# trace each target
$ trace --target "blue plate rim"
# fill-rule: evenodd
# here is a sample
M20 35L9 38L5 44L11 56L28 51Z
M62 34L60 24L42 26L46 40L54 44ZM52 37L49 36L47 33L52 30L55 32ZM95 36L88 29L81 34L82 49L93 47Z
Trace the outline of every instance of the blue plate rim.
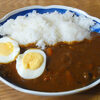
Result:
M34 6L29 6L17 9L12 11L8 13L3 17L0 19L0 24L2 22L12 15L22 11L31 9L40 8L45 10L46 9L52 8L65 9L74 11L84 15L87 16L87 17L92 19L95 20L100 23L100 19L96 17L90 15L86 12L82 10L75 8L67 6L57 5L43 6L36 5Z

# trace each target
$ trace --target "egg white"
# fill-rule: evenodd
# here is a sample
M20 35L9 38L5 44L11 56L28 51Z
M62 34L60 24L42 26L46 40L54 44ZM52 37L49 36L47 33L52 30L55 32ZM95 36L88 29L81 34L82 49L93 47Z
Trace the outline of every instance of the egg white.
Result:
M16 60L16 69L19 75L24 79L34 79L40 76L40 74L41 76L44 71L46 64L46 55L42 50L36 49L30 49L26 51L22 54L20 54ZM25 54L29 53L32 52L39 53L43 56L44 60L42 64L38 69L34 70L29 69L25 69L22 61Z
M15 60L19 53L20 53L20 49L18 43L14 40L8 37L2 37L4 38L0 38L0 43L5 43L9 42L12 43L13 47L13 49L12 53L7 56L0 55L0 63L6 64L4 63L9 63Z

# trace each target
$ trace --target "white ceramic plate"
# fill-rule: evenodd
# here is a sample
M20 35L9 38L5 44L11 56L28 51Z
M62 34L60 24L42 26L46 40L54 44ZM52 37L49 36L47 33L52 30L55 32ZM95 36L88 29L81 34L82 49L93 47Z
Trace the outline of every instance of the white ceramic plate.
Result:
M64 13L68 10L76 14L77 16L82 15L83 15L90 18L94 21L95 21L96 24L89 29L92 31L94 31L100 33L100 19L99 19L95 17L93 17L89 15L85 12L81 10L75 8L64 6L53 5L51 6L43 6L45 7L41 6L31 6L23 8L16 10L13 11L4 16L1 20L0 18L0 25L3 25L7 20L13 18L11 19L15 19L17 16L22 15L26 15L34 10L37 12L42 14L47 12L52 13L50 12L58 11L58 12L63 14ZM13 84L1 77L0 76L0 80L4 83L13 88L19 91L31 94L45 96L57 96L68 95L78 93L89 89L94 87L95 86L100 83L100 79L97 80L92 83L91 84L81 88L69 91L61 92L42 92L30 90L24 89L20 87Z

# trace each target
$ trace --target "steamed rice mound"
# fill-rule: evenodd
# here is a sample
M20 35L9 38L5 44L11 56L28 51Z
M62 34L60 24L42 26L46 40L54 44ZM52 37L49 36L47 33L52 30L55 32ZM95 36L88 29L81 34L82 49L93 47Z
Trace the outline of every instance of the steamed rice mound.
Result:
M58 12L49 13L41 14L34 12L28 14L28 17L24 16L18 16L15 20L13 19L8 20L5 24L0 27L0 34L3 35L7 35L14 39L21 45L26 45L30 43L36 43L37 46L42 48L43 50L45 47L45 45L53 45L58 42L64 42L62 41L70 42L77 41L81 41L85 39L89 39L90 37L90 26L94 25L94 22L90 19L83 16L78 17L76 16L73 17L73 13L72 13L68 11L67 12L63 14L59 14Z

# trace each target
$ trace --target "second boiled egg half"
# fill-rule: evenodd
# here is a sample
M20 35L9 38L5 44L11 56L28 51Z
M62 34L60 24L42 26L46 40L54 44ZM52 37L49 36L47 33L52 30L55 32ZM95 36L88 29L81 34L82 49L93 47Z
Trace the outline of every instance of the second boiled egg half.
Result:
M30 49L24 52L24 53L19 55L16 61L16 69L19 75L24 79L34 79L40 76L44 71L46 64L46 55L42 50L38 49Z

